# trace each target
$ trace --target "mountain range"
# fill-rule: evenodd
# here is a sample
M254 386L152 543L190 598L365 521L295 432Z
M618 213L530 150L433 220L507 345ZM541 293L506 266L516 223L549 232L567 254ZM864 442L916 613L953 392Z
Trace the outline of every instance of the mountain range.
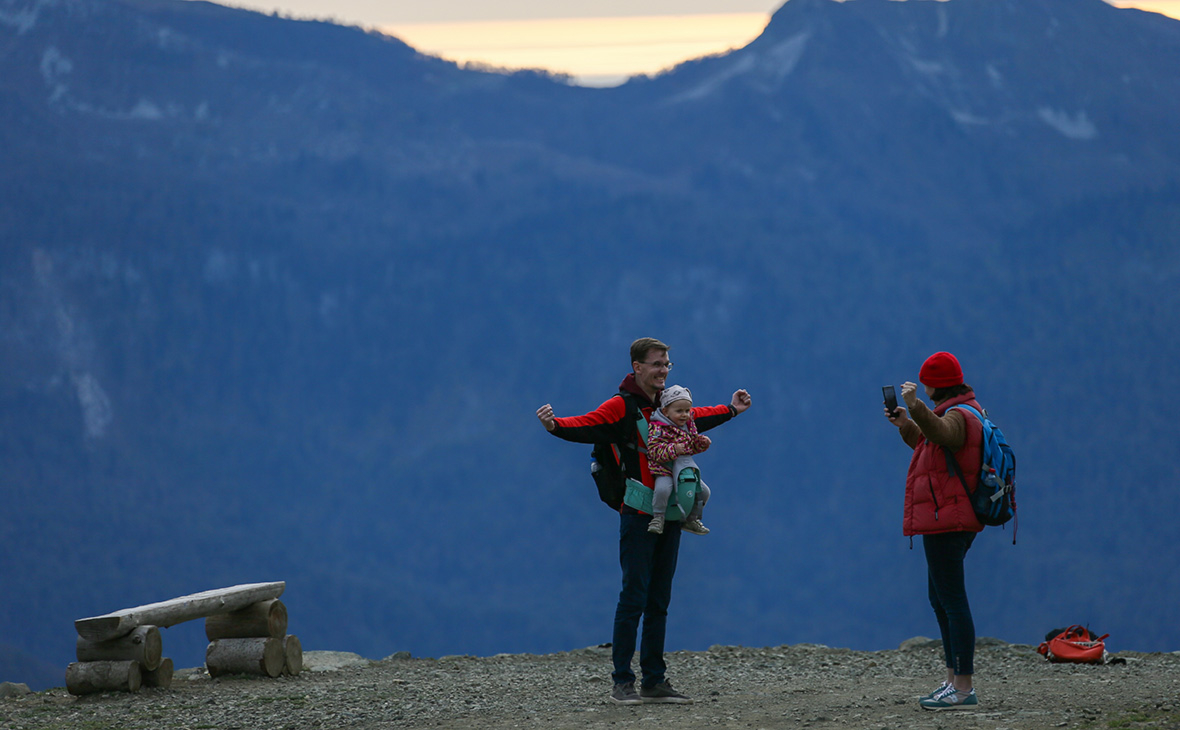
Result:
M1018 454L1019 529L985 531L967 562L979 633L1034 644L1051 627L1090 622L1115 650L1180 650L1170 607L1177 599L1175 425L1159 392L1177 372L1180 323L1180 21L1095 0L788 0L749 46L608 89L576 88L557 75L457 67L376 32L179 0L0 0L0 594L0 678L44 686L73 659L73 619L237 583L286 580L291 629L309 649L351 650L366 656L555 651L608 642L618 584L616 518L596 500L586 448L548 437L533 415L547 401L563 416L590 411L617 389L633 338L653 335L671 344L675 381L711 405L747 387L754 407L718 431L700 466L713 491L706 538L685 537L669 625L669 649L809 642L876 650L936 629L926 601L923 557L901 534L902 487L909 454L882 415L879 386L913 379L927 354L950 349ZM179 667L204 661L200 628L180 625L164 636Z

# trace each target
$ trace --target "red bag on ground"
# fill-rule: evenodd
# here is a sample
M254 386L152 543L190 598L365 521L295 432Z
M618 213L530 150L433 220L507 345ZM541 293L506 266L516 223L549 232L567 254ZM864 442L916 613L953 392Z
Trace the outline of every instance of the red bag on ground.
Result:
M1073 625L1066 629L1055 629L1046 635L1046 640L1038 648L1038 652L1045 656L1050 662L1063 663L1103 664L1106 660L1106 653L1104 641L1109 635L1096 636L1086 628L1079 625Z

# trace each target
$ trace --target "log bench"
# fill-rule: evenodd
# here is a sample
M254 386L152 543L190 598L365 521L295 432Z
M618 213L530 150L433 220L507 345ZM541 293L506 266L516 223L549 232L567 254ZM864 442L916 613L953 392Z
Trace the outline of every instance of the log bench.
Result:
M66 674L67 690L74 696L107 691L137 692L141 686L170 687L172 679L172 660L163 657L159 628L203 618L209 646L206 653L206 667L212 677L234 673L244 673L275 677L284 673L294 675L302 670L302 647L297 637L287 635L287 610L279 599L285 588L284 581L241 585L208 591L75 621L78 661L69 665Z

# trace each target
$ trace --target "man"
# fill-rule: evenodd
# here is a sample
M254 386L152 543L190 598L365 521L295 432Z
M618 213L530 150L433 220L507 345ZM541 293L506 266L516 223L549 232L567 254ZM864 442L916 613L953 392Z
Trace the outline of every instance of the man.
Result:
M647 531L650 518L625 504L620 507L620 561L622 568L622 586L616 610L613 633L613 686L611 700L620 704L661 703L689 703L693 700L673 689L667 680L664 653L666 622L681 533L681 522L668 522L662 534ZM556 418L549 403L537 410L538 418L549 432L568 441L583 443L613 443L618 447L626 476L651 489L655 485L645 455L645 445L635 420L628 419L625 398L632 399L643 419L649 419L673 365L668 358L668 346L653 338L640 338L631 344L632 371L621 382L619 392L593 411L582 416ZM702 432L724 423L751 406L750 395L744 390L737 390L728 405L692 408L698 429ZM640 649L641 685L637 692L635 686L636 676L631 667L641 617L643 625Z

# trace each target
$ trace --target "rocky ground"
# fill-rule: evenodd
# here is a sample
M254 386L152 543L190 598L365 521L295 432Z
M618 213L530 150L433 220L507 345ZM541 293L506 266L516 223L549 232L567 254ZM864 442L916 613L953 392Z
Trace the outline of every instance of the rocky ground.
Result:
M593 648L551 655L511 655L417 659L397 655L377 662L330 652L307 652L302 675L275 679L236 677L211 679L201 670L179 671L171 688L75 697L57 689L0 699L0 728L7 730L118 730L324 728L608 729L823 728L914 729L1180 728L1180 654L1119 653L1117 663L1095 666L1049 664L1032 646L982 639L977 657L978 710L938 713L920 710L915 699L939 683L941 658L939 643L915 638L894 651L862 652L806 644L768 648L715 647L703 652L676 652L668 656L673 685L696 699L692 705L615 706L609 702L609 648Z

